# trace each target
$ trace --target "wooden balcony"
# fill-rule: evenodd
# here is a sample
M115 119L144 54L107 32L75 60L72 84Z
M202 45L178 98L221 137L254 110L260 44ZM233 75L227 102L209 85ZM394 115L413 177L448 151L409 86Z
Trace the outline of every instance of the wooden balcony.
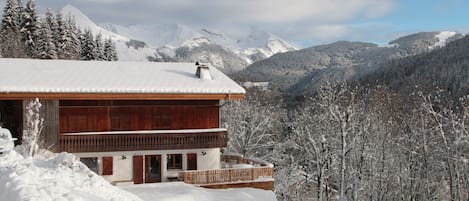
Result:
M59 135L60 145L60 151L65 151L70 153L93 152L133 151L136 150L162 150L185 149L210 148L226 147L227 145L228 138L226 129L194 129L190 130L166 130L144 131L128 131L106 132L71 133Z
M179 172L179 179L189 184L195 184L203 187L212 188L225 188L248 187L259 188L267 190L273 190L274 182L274 174L273 165L260 163L257 161L236 156L229 156L223 155L221 158L223 162L231 162L230 166L236 167L236 165L244 164L253 165L252 167L219 169L215 170L201 170L185 171ZM232 162L237 162L236 164L232 164Z

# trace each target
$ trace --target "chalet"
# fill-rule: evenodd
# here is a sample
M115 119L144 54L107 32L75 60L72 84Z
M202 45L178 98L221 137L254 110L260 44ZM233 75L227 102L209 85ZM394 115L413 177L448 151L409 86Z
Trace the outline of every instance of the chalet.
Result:
M232 169L224 173L229 175L213 180L209 171L221 170L225 164L242 159L220 155L221 148L226 147L228 139L227 130L220 127L220 101L242 99L245 92L243 88L215 68L191 63L112 62L14 59L0 59L0 126L9 129L14 137L20 140L24 122L23 116L25 105L32 99L39 98L42 104L41 114L45 121L41 141L43 147L48 147L51 151L73 153L91 169L111 182L122 182L145 183L171 181L179 178L188 183L203 184L230 182L243 179L233 174L244 175ZM249 180L255 180L265 176L272 176L272 169L263 169L260 174L250 169ZM267 165L259 163L260 167Z

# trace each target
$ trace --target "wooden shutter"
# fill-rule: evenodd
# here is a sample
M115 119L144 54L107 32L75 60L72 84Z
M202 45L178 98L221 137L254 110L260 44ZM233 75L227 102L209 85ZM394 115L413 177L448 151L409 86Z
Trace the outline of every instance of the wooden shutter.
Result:
M142 184L143 182L143 176L144 178L143 171L143 156L133 156L133 176L134 184Z
M113 173L113 157L103 157L103 173L101 174L106 175L112 175Z
M187 156L187 170L197 170L197 154L195 153L188 153Z

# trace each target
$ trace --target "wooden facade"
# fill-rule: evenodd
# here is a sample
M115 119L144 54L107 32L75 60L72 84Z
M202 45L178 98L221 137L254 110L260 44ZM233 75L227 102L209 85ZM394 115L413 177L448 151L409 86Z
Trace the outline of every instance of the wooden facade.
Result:
M60 101L60 133L96 132L111 131L160 130L195 129L219 128L219 101Z
M140 133L132 131L143 131L197 129L219 128L219 101L101 101L97 101L60 101L60 151L64 151L76 153L81 152L102 152L117 151L150 150L181 149L204 148L225 147L227 143L227 132L185 133ZM113 131L130 131L124 134L100 133L83 135L80 133L93 132L111 132Z
M40 145L53 151L83 152L106 151L121 151L141 148L141 150L155 150L185 148L195 148L222 147L226 146L227 136L226 132L181 134L161 134L157 136L153 134L140 135L130 132L126 136L122 135L70 135L64 136L64 134L71 133L121 131L168 130L201 129L219 128L219 100L189 100L169 101L155 100L151 101L137 100L48 100L41 100L41 116L44 120L44 127L40 139ZM16 143L20 143L23 130L25 106L29 100L6 101L2 100L0 104L0 118L1 126L10 130L13 136L19 139ZM184 145L170 146L170 143L188 142ZM150 140L151 142L138 145L142 140Z

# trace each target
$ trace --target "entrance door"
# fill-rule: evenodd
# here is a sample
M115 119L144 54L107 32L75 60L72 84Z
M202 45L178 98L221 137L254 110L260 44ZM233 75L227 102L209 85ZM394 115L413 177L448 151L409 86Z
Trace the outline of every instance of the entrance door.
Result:
M187 156L187 170L197 170L197 154L195 153L188 153Z
M146 155L145 158L145 183L148 183L161 182L161 155Z

